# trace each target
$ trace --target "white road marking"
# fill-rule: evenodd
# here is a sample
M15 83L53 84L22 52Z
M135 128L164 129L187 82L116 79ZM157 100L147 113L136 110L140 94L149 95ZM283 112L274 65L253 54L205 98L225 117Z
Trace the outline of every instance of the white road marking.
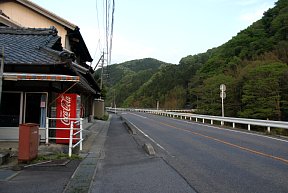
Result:
M128 113L139 117L146 119L148 117L143 116L133 113Z
M140 129L133 123L130 121L129 121L134 127L146 137L159 147L170 155L171 155L167 150L158 143L152 138L147 134Z

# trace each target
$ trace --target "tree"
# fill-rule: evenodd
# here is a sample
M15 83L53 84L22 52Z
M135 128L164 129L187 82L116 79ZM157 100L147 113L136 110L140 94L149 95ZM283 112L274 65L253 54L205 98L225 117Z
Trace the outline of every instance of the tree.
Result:
M242 105L242 111L238 114L242 117L264 119L281 120L281 88L279 83L280 81L279 79L288 68L286 64L276 62L272 63L268 63L260 65L250 69L250 70L245 78L245 82L243 86Z
M281 105L280 105L282 117L281 120L286 121L288 121L288 83L287 85L288 81L288 70L285 70L282 77L280 77L280 81L281 97Z
M166 94L165 97L164 108L171 109L176 109L183 108L186 102L186 89L183 87L177 87L179 86L175 87Z
M232 116L235 115L238 109L237 107L237 103L236 96L237 92L235 92L236 84L235 80L236 79L231 76L221 74L210 77L210 78L204 80L203 84L202 84L195 88L192 88L190 92L192 95L197 96L198 109L200 113L214 115L221 115L221 105L220 90L220 86L221 84L225 84L227 88L226 92L227 96L225 100L225 109L226 113L224 113L228 116Z

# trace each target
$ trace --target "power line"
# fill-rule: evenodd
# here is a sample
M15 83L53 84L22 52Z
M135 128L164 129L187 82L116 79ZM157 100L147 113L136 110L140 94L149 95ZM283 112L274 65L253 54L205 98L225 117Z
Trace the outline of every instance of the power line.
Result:
M100 58L100 60L103 55L104 57L105 65L102 65L105 67L107 64L106 70L108 70L108 66L111 64L111 60L113 40L114 21L115 5L115 0L111 1L112 0L104 0L102 1L103 5L103 11L102 9L103 19L103 30L104 31L100 30L100 21L99 14L102 10L99 10L99 2L96 1L97 21L98 30L100 35L99 38L95 52L94 57L94 59L100 50L102 52ZM99 61L98 62L95 67L95 69L97 68Z
M98 7L97 0L96 0L96 4L95 2L96 7L97 21L98 30L100 31L99 19L99 15L98 12L99 14Z
M101 49L101 32L100 27L99 16L99 12L98 7L97 0L96 1L96 5L97 19L98 32L99 36L97 45L95 53L96 56L97 49L99 46L99 52Z
M99 53L100 58L102 55L101 51L103 46L101 41L102 39L102 35L100 27L99 13L100 13L98 4L99 6L98 0L95 0L96 17L97 23L97 28L95 36L98 36L98 39L95 50L93 57L93 61L95 61L95 59L98 53ZM97 65L97 63L95 68L94 66L94 69L96 69ZM92 63L89 65L92 66ZM104 13L103 11L105 10L103 10L102 13ZM104 16L103 19L104 21Z
M113 37L114 23L114 19L115 5L115 0L113 0L112 13L111 29L110 40L110 44L109 57L108 64L111 64L112 47Z
M108 0L106 0L106 29L105 27L106 35L106 49L107 57L108 59L109 49L109 9Z

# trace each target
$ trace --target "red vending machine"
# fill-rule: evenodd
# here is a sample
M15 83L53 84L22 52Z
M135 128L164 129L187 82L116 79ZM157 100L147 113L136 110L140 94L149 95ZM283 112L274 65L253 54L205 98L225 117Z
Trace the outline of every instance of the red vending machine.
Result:
M70 128L71 124L71 121L75 122L77 120L71 120L71 118L80 118L80 109L81 103L80 96L76 94L60 94L60 95L57 99L56 104L57 102L56 109L56 117L62 119L57 119L56 122L56 128ZM70 132L70 130L63 130L57 129L56 132L56 138L69 138ZM69 144L69 139L56 139L56 143L65 144ZM73 127L75 128L79 128L79 124L77 125L74 124ZM73 140L73 143L76 143L76 140Z

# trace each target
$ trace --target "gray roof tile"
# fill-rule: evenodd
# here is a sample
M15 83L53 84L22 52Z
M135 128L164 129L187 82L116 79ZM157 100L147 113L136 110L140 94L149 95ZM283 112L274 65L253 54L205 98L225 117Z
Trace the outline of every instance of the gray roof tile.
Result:
M0 49L4 46L5 64L51 64L60 63L61 59L59 55L61 53L62 49L60 38L57 34L57 30L53 27L49 28L18 28L4 27L0 27Z

